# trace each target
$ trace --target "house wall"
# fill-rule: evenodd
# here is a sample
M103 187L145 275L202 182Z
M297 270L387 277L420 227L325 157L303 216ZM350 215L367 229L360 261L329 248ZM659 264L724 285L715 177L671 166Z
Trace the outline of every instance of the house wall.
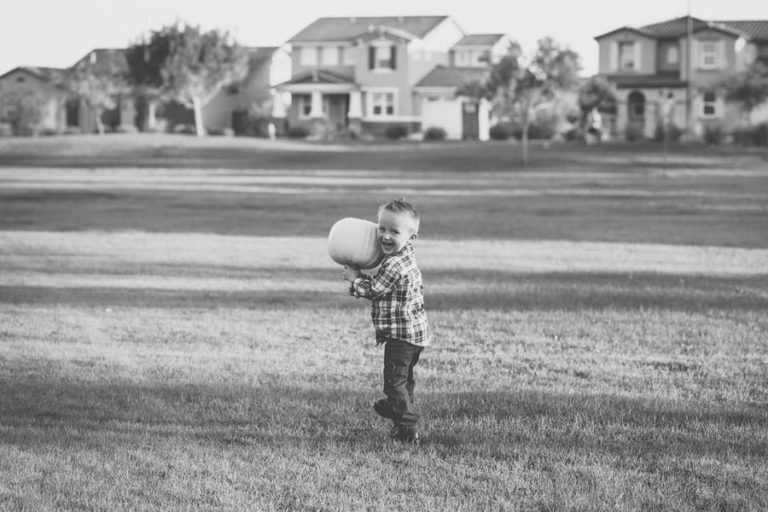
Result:
M425 130L431 127L440 127L446 131L446 138L451 139L462 139L462 113L461 100L456 98L450 98L446 96L435 96L431 95L426 97L421 97L421 111L422 127Z
M721 81L724 77L735 72L737 67L736 62L736 54L735 47L736 37L726 35L718 31L713 31L708 30L695 33L692 42L692 72L691 77L694 84L705 87L710 87ZM717 41L719 46L719 66L715 69L705 69L701 67L700 58L701 46L706 41ZM686 64L682 76L686 79L688 75L688 68Z
M656 41L631 30L623 30L600 39L599 44L599 72L605 74L654 74L656 71ZM635 68L631 70L618 69L618 46L619 42L634 42L639 45L639 64L635 63Z
M65 108L66 94L52 84L42 80L22 70L17 70L9 73L0 80L0 97L7 94L17 97L28 94L38 94L46 100L40 125L41 130L59 131L66 129L66 113ZM0 119L4 113L0 112Z
M291 69L292 77L313 69L323 69L350 78L354 77L356 65L350 65L344 64L344 57L343 52L352 51L355 56L358 65L362 57L366 57L367 64L367 53L363 55L361 49L348 42L333 42L309 43L300 43L292 45L291 54ZM321 54L323 53L317 49L323 47L332 47L337 49L338 54L337 58L338 64L334 65L330 65L322 62ZM302 54L305 52L311 52L315 53L315 64L302 64Z
M382 37L368 41L359 46L358 58L355 69L355 78L363 91L362 103L364 118L369 110L369 102L368 91L375 89L383 90L391 88L397 90L396 107L396 117L412 116L412 104L410 91L407 43L401 39ZM390 71L372 70L368 68L368 49L371 44L384 40L393 43L396 49L395 69Z

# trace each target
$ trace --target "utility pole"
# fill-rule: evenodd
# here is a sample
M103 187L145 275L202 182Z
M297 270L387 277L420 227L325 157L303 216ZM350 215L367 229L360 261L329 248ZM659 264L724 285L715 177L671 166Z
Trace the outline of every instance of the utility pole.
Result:
M691 0L687 0L687 19L686 42L686 129L686 133L689 139L693 139L693 87L692 78L694 65L693 64L693 23L691 15Z

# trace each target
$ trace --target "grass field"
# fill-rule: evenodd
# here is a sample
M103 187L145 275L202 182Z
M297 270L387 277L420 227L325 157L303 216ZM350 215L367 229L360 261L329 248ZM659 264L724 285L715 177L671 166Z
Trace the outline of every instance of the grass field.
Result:
M0 147L0 510L314 510L765 511L768 501L768 154L683 146L663 156L655 146L535 147L529 167L519 167L519 148L511 144L325 144L175 137L112 136L1 140ZM333 221L349 215L373 219L377 203L400 194L412 200L422 212L422 234L416 244L435 341L417 366L417 399L425 441L418 447L389 442L386 425L369 406L381 393L381 349L374 346L367 303L346 296L339 269L327 256L324 239Z

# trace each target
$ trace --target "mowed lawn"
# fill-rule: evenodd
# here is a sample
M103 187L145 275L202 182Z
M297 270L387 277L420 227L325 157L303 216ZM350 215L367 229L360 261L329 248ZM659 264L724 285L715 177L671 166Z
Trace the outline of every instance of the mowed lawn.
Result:
M768 510L768 159L765 153L683 146L663 155L658 146L533 147L531 165L522 168L515 144L338 144L158 136L111 136L0 140L0 510L541 510L562 511L707 510ZM388 426L369 407L381 394L382 349L374 346L367 303L346 296L340 268L327 257L325 238L332 223L346 215L374 219L377 204L401 194L416 204L424 217L417 246L435 340L417 367L417 402L423 417L421 446L400 445L387 439Z

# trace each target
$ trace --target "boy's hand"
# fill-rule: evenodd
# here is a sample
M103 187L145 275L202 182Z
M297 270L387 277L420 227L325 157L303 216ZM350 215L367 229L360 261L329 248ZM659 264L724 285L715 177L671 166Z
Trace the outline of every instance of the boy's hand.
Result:
M351 267L345 266L342 275L343 279L349 281L353 281L361 275L361 270L357 269Z

